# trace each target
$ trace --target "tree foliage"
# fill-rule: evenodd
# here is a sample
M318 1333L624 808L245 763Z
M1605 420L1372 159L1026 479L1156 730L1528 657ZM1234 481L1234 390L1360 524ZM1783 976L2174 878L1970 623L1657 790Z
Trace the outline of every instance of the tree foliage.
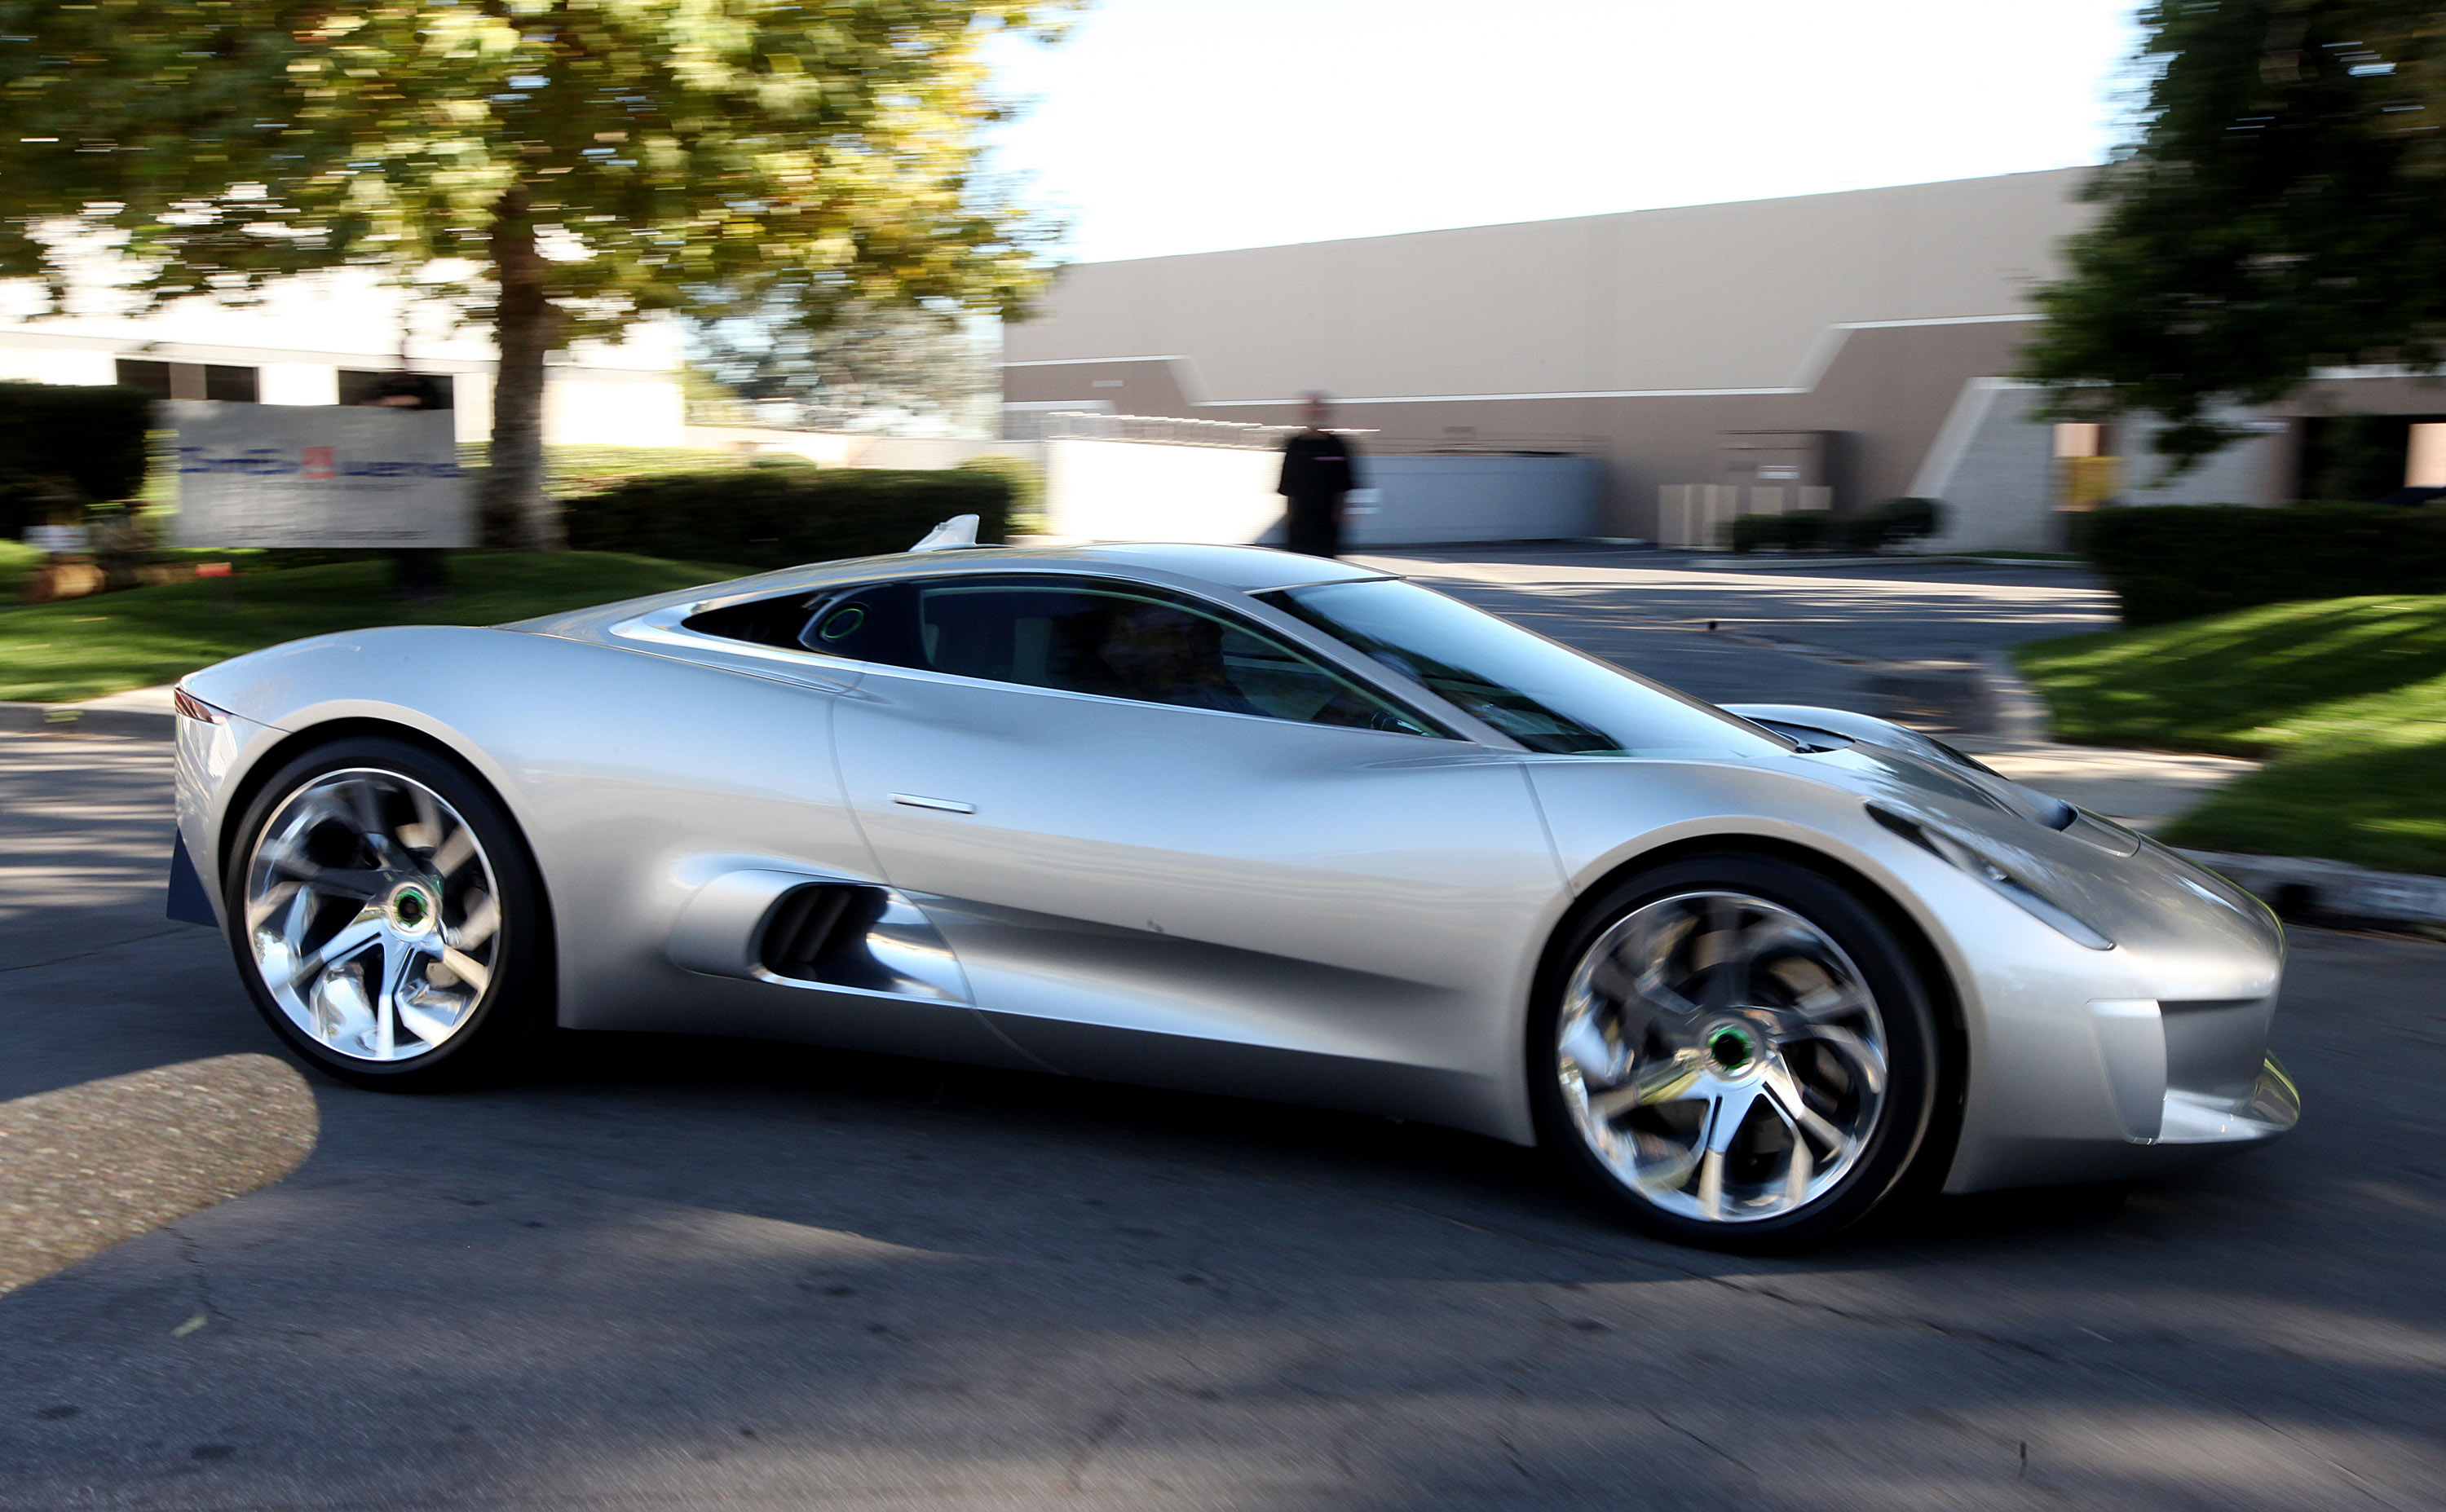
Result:
M2188 465L2241 433L2217 416L2220 405L2273 401L2326 366L2389 364L2433 373L2446 364L2446 10L2421 0L2158 0L2144 12L2144 61L2154 66L2139 139L2094 179L2088 196L2104 207L2096 226L2070 245L2071 276L2041 292L2046 323L2027 355L2026 375L2056 389L2058 414L2074 419L2148 410L2171 420L2156 445Z
M846 310L946 304L1015 314L1038 279L1037 226L976 177L975 128L996 116L977 49L995 28L1049 30L1063 0L0 0L0 94L12 128L0 138L0 273L64 283L79 231L115 241L152 298L242 294L286 273L344 264L377 264L492 321L500 350L491 502L525 508L530 539L542 535L540 404L544 354L576 338L612 335L649 311L772 311L819 328Z
M853 429L899 417L927 421L960 422L994 387L988 348L953 310L858 305L843 308L818 327L780 309L767 318L736 318L700 323L692 340L698 364L741 399L761 404L778 401L787 407L793 423Z

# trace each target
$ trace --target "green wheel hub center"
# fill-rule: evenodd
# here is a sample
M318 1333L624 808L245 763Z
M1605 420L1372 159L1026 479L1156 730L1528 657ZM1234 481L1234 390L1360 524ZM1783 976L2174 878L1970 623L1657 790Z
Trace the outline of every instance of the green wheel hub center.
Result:
M1722 1070L1738 1073L1749 1066L1756 1056L1758 1044L1746 1030L1728 1025L1718 1028L1707 1036L1706 1044L1711 1056Z
M391 905L392 917L401 928L413 932L422 930L431 922L433 910L431 899L420 888L406 887L395 893Z

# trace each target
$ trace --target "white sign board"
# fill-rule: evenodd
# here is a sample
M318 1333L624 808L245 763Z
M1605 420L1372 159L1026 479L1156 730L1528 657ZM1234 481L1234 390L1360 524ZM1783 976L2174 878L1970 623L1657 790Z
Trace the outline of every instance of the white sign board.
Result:
M476 544L471 505L457 454L452 413L362 406L297 406L183 400L166 404L175 428L179 506L176 541L183 547L452 548Z
M54 553L79 553L89 550L89 530L82 526L31 526L25 531L25 541L35 549Z

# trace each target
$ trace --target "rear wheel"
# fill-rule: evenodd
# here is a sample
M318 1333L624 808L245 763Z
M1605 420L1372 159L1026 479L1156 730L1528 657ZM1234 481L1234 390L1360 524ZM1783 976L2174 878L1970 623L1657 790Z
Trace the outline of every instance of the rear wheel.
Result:
M1872 909L1830 878L1787 861L1738 853L1684 858L1626 881L1597 904L1556 953L1531 1029L1530 1068L1542 1139L1613 1207L1645 1230L1681 1241L1753 1251L1811 1242L1860 1220L1896 1189L1929 1148L1942 1072L1929 997L1910 958Z
M261 1013L294 1051L335 1075L362 1085L412 1091L452 1085L494 1073L551 1013L548 924L535 868L514 825L492 793L456 765L403 740L352 737L294 758L265 785L241 823L226 876L229 929L237 962Z

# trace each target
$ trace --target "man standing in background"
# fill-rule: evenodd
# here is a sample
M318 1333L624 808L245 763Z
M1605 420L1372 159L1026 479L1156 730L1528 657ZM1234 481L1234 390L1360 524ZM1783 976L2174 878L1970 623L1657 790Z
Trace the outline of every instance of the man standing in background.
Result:
M1321 391L1309 391L1304 398L1302 416L1305 428L1286 440L1278 492L1287 499L1287 549L1292 551L1330 558L1340 554L1342 519L1348 493L1360 485L1356 453L1346 438L1329 433L1326 428L1329 414L1328 397Z

